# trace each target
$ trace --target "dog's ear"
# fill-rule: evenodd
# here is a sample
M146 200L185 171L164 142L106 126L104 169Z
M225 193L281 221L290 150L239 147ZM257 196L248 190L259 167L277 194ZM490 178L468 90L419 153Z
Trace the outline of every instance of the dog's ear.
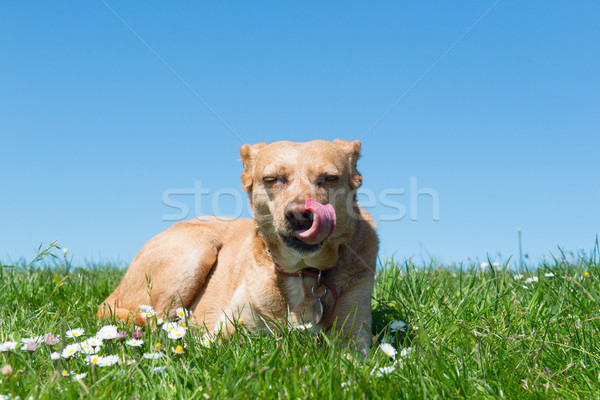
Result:
M344 140L336 139L332 142L344 150L346 153L350 167L350 171L349 182L351 188L355 189L359 188L362 184L362 175L358 172L357 167L357 162L360 156L361 142L357 140L351 142Z
M240 150L241 160L243 164L243 170L241 178L243 188L247 193L251 193L253 182L253 170L256 157L258 153L267 143L262 142L254 145L245 144L241 146Z

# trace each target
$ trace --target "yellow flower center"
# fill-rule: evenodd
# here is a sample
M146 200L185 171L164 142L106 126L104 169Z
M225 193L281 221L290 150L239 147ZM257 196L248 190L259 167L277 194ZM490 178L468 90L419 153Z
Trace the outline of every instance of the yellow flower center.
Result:
M67 370L63 370L61 374L64 376L68 375L68 371Z
M179 344L176 348L177 353L178 352L182 352L183 350L182 346L180 345Z
M180 326L185 327L186 325L186 323L185 322L181 322L180 325Z

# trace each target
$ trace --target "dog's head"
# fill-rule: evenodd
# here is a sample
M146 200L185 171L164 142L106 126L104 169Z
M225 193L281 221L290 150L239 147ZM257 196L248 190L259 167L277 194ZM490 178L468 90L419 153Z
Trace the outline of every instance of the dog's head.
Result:
M353 233L358 212L356 201L356 191L363 181L356 167L361 145L359 141L350 142L338 139L332 142L317 140L304 143L278 142L269 144L243 145L240 151L243 164L242 185L249 196L257 224L257 231L280 262L291 268L302 261L307 265L318 268L327 268L335 264L339 245L349 240Z

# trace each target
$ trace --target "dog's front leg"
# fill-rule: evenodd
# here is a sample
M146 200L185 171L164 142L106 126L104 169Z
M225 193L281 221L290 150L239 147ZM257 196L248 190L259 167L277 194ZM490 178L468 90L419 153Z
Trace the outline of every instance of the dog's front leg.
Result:
M358 350L362 356L366 357L369 352L372 337L371 332L371 299L374 283L373 279L369 277L361 281L350 289L341 294L335 311L333 321L335 321L335 332L341 340Z

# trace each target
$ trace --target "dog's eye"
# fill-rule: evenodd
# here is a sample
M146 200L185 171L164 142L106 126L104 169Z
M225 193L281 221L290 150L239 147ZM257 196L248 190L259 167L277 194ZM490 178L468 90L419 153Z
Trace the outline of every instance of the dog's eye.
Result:
M334 183L338 181L339 181L339 176L335 175L326 175L319 177L316 182L317 184L318 185L323 185L327 183Z
M267 177L263 177L263 182L266 184L273 184L277 182L285 183L285 178L283 177L269 176L265 176Z

